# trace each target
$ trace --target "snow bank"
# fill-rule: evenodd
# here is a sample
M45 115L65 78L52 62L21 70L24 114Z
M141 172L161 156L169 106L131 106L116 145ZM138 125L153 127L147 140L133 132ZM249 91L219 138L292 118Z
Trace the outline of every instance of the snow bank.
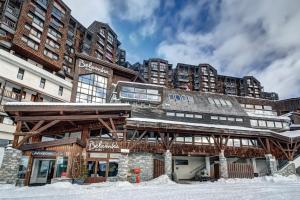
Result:
M228 179L220 179L219 178L218 183L228 183L232 184L233 183L237 184L241 183L251 183L264 182L277 183L294 182L300 182L300 177L295 175L292 175L287 177L279 175L275 175L273 176L269 176L259 177L251 179L240 179L236 178Z
M58 183L48 184L43 187L56 188L61 188L68 189L73 188L77 186L76 184L73 184L69 182L56 182Z
M152 185L156 186L154 185L160 185L164 184L169 185L177 184L171 180L167 175L162 175L152 180L145 182L140 183L140 185L150 186Z

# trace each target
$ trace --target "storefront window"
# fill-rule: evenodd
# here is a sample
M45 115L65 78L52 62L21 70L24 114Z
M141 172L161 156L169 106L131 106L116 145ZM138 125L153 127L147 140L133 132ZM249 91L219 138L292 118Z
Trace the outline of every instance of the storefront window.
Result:
M66 173L67 172L68 158L69 157L58 157L57 161L56 170L56 177L61 177L63 173Z
M94 175L95 165L95 161L88 161L87 164L88 177L92 177L93 173Z
M108 177L113 177L117 175L118 173L118 162L116 161L110 161L109 164L109 168Z
M25 178L26 170L27 170L29 157L27 156L22 156L21 160L21 164L19 166L18 178L20 179L24 179Z
M106 171L107 162L105 161L98 161L98 171L97 172L98 176L103 177L105 177Z

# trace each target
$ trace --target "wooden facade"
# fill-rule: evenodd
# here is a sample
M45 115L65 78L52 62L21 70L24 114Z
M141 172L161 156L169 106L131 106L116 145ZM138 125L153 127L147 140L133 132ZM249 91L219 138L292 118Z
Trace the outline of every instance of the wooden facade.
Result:
M299 138L292 139L275 134L246 130L233 130L217 128L195 127L180 125L163 124L158 122L154 123L142 123L126 119L131 116L131 106L128 104L79 104L73 103L67 104L49 103L31 104L21 103L18 105L13 103L6 105L4 109L15 120L17 127L14 137L13 146L22 150L26 156L29 156L29 164L25 179L28 186L32 171L33 160L37 158L49 158L56 159L59 157L68 157L67 170L67 177L72 177L74 159L82 156L85 162L103 162L107 164L117 154L147 152L161 155L168 150L175 156L218 156L223 149L226 157L252 158L262 158L267 154L273 154L277 159L288 160L293 160L294 157L299 154L300 140ZM101 177L91 177L85 180L89 183L106 180L108 170L106 167L105 176ZM163 173L162 163L156 160L154 176L157 176ZM56 152L58 154L52 155L34 155L34 151ZM66 133L72 132L79 133L78 138L66 137ZM92 136L93 130L100 130L105 132L105 138L102 133ZM188 136L192 139L188 141L180 141L177 139L183 136ZM234 146L230 145L231 140L239 141L239 146ZM52 137L56 140L46 141L42 140L46 137ZM241 166L241 171L252 171L246 167ZM250 143L244 144L248 141L256 140L255 145ZM204 141L197 141L197 138L208 138ZM97 172L100 168L96 167L90 170ZM240 166L231 166L231 170ZM92 155L101 155L100 157L93 157ZM240 176L232 174L232 177Z

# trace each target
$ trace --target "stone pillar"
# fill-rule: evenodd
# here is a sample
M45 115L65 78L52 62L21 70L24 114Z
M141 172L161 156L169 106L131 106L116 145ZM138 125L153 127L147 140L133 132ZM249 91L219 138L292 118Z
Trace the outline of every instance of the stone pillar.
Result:
M128 154L121 154L120 158L119 156L118 174L117 176L119 181L127 181L127 176L129 168L128 167Z
M256 163L256 158L251 158L251 161L253 168L254 173L258 173Z
M170 179L172 175L172 153L169 151L171 150L167 150L164 155L164 161L165 169L165 173Z
M266 154L265 157L266 157L266 161L268 172L270 175L274 175L277 171L277 166L275 157L271 154Z
M220 178L228 178L228 171L227 160L225 156L224 155L224 150L221 150L220 154L219 155L220 171Z
M0 182L7 184L16 184L18 178L17 177L19 169L20 161L21 161L22 153L20 150L15 149L8 147L10 148L6 148L3 153L2 163L0 167Z
M210 157L208 156L206 156L205 159L206 168L208 176L210 176Z

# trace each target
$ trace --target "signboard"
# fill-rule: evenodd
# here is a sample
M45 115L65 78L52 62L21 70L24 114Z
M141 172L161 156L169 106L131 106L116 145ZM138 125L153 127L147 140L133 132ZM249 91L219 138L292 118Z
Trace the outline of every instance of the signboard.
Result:
M32 156L44 156L48 157L52 156L53 158L53 156L62 155L62 154L61 152L51 151L32 151Z
M90 151L107 152L120 152L120 148L117 142L113 141L97 140L89 140L88 144L87 145L87 150Z
M78 65L80 69L81 68L82 68L88 71L101 73L103 74L110 75L110 74L109 70L101 66L97 66L93 64L95 63L88 61L84 61L86 60L79 59Z

